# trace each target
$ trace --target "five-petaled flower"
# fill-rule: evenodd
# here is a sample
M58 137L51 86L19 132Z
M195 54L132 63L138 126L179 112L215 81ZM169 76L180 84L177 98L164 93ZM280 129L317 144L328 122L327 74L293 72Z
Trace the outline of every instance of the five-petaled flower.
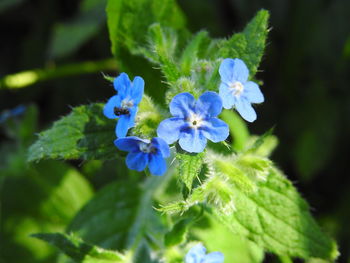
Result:
M190 93L181 93L176 95L172 100L169 106L171 113L174 117L162 121L159 125L157 131L158 136L164 139L169 144L173 143L178 140L180 147L188 152L198 153L203 151L206 145L208 139L214 142L219 142L225 140L229 134L229 129L227 124L216 117L222 112L222 101L218 95L214 92L207 91L201 95L197 101L195 99Z
M220 252L213 252L208 254L204 254L206 253L206 248L201 244L197 244L190 249L186 255L185 259L185 263L223 263L224 261L224 255Z
M111 119L119 118L115 130L117 137L125 137L129 128L133 127L135 125L134 121L137 111L137 107L141 100L143 95L144 89L144 80L140 77L135 77L132 83L126 73L121 73L114 81L114 87L118 94L109 99L105 106L103 111L105 116Z
M167 168L165 158L170 157L170 150L168 145L163 139L156 137L151 140L142 139L138 137L134 136L128 136L130 137L119 138L114 142L117 148L121 150L129 152L126 158L126 163L129 169L140 171L144 170L148 164L150 172L154 175L163 175L166 171Z
M222 99L224 108L229 109L235 107L236 109L243 118L248 121L251 122L255 121L257 116L255 111L251 105L251 103L261 103L264 101L264 97L257 84L251 81L248 81L249 74L249 70L243 61L237 58L235 59L227 58L222 61L219 69L219 73L221 77L221 82L219 90L219 94Z

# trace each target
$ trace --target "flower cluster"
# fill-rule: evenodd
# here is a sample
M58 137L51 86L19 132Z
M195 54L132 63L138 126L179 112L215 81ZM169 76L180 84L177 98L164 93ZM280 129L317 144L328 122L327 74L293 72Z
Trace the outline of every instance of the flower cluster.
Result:
M157 137L150 140L132 136L125 137L129 129L135 126L135 117L144 92L144 79L136 76L132 83L126 73L121 73L114 81L114 87L118 94L109 99L104 108L104 115L111 119L118 119L116 127L116 134L118 138L115 142L116 147L121 150L129 152L126 159L126 163L129 169L141 171L148 167L151 173L155 175L162 175L167 171L165 158L170 156L169 144L173 144L177 141L182 149L190 153L201 153L205 148L208 140L215 143L223 141L229 136L229 128L227 124L218 118L223 108L229 109L234 108L246 121L253 122L257 117L251 103L263 103L264 98L257 84L248 80L249 71L243 60L227 58L222 61L219 70L221 81L219 88L219 95L211 91L206 91L196 100L192 94L186 92L178 94L171 101L169 107L172 117L162 121L157 128Z
M224 255L220 252L214 252L207 254L206 253L206 249L202 244L198 244L198 245L193 246L188 252L185 257L185 263L223 263L224 261Z

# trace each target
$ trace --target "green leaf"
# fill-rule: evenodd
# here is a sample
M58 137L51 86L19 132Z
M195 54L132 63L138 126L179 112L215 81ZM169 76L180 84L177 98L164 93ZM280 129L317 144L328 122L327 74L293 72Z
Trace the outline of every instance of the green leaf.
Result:
M268 30L268 23L269 13L265 10L260 10L257 14L249 24L247 25L242 33L234 34L230 39L222 41L218 43L219 47L218 53L221 57L226 58L239 58L243 60L246 64L249 69L251 77L255 75L257 71L264 51Z
M185 24L185 20L183 15L175 0L108 0L107 9L107 19L110 38L112 45L111 49L115 56L122 45L128 48L132 52L138 49L138 47L146 44L146 35L145 33L150 25L158 22L163 26L167 26L176 29L183 29Z
M287 255L291 257L309 258L313 257L334 260L338 254L336 244L327 236L321 230L311 215L307 204L300 196L291 183L277 169L273 167L271 161L261 156L248 152L236 156L226 157L208 151L206 159L208 170L206 180L192 191L186 200L178 201L161 207L160 211L168 213L182 213L191 207L200 203L209 205L213 214L235 234L251 240L268 251L281 255Z
M29 149L28 161L37 161L43 159L112 159L117 157L118 153L116 148L113 143L116 136L114 132L115 128L116 122L105 117L102 112L103 108L103 104L98 103L77 107L67 116L54 123L54 125L48 130L39 134L39 138Z
M142 54L152 62L158 64L163 74L166 78L168 82L173 83L180 77L180 73L174 58L177 45L177 34L175 30L166 27L162 27L159 23L155 23L150 26L148 30L148 42L149 48L140 48L140 53Z
M260 183L258 191L246 193L237 188L233 190L235 194L234 200L236 208L236 212L228 214L223 213L214 207L212 210L219 220L227 226L233 233L238 234L251 240L261 246L266 250L277 254L303 258L307 258L314 257L333 260L339 255L335 242L323 233L311 215L307 203L300 196L293 186L277 169L273 169L267 178L267 181Z
M31 236L37 238L52 244L58 248L77 262L86 263L111 263L126 262L126 257L122 254L115 251L107 250L86 243L81 239L73 235L70 235L58 233L38 233Z
M197 177L198 177L203 165L203 159L205 155L205 153L204 152L196 154L180 153L178 152L176 155L176 159L178 160L179 180L187 187L188 191L191 191L192 187L193 180Z
M61 58L71 54L79 48L83 44L96 34L103 24L105 20L105 9L107 0L93 1L94 2L85 0L82 4L82 7L78 15L70 22L57 24L54 28L52 37L49 49L49 54L54 58Z
M164 229L160 221L160 216L152 207L152 197L153 193L165 179L166 175L161 177L149 177L141 189L135 182L118 182L110 184L98 192L95 196L76 216L67 230L75 233L87 242L98 245L106 249L116 249L122 251L127 249L132 251L135 257L150 246L157 243L164 234Z

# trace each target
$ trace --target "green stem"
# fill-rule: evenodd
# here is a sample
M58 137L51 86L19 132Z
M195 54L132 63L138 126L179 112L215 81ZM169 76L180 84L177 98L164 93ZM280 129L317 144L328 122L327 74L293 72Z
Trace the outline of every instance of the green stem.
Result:
M117 70L118 66L114 58L111 58L98 61L88 61L76 63L69 64L61 66L53 67L49 67L45 69L36 69L30 70L8 75L0 79L0 89L17 89L26 87L34 84L39 82L64 77L75 75L88 74L97 72L105 70Z

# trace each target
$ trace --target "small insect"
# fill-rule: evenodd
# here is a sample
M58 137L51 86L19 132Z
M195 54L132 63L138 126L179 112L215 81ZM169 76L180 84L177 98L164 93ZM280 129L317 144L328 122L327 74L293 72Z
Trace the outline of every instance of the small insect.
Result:
M128 108L118 107L114 107L114 114L117 116L130 114L130 112Z

